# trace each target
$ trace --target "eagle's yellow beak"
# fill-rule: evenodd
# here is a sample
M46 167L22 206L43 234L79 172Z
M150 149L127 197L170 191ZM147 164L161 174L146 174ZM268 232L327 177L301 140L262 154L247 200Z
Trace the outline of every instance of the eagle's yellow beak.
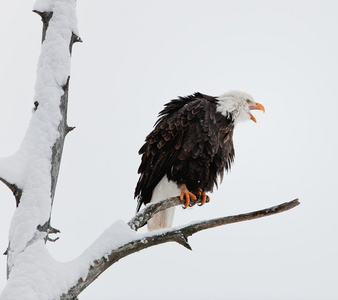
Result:
M264 112L265 114L265 109L263 105L259 103L255 103L257 102L254 103L251 105L249 107L250 110L260 110ZM250 113L251 120L253 120L256 124L257 122L257 121L254 116Z

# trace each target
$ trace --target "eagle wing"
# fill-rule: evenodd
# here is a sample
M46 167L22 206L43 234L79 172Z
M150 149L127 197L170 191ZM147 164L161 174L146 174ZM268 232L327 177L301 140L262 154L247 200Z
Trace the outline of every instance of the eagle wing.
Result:
M151 199L153 190L163 177L167 175L170 180L175 168L180 168L179 164L183 162L187 164L188 162L202 156L215 157L219 151L220 146L220 138L219 134L226 131L229 126L224 126L220 128L218 119L223 116L216 112L216 98L198 93L187 97L181 97L166 104L164 109L160 113L154 129L146 138L144 145L140 148L139 153L142 157L140 166L138 170L140 177L135 190L135 195L138 199L137 212L141 205L149 203ZM182 177L182 182L176 179L176 183L185 183ZM229 125L230 120L224 124Z

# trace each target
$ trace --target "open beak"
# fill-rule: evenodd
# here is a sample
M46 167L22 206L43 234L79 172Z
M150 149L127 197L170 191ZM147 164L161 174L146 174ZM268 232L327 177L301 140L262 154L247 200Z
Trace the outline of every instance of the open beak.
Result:
M254 102L256 103L254 103L251 105L249 107L250 110L260 110L264 112L265 112L265 109L263 105L259 103ZM257 122L257 121L255 117L250 113L251 120L253 120L256 124Z

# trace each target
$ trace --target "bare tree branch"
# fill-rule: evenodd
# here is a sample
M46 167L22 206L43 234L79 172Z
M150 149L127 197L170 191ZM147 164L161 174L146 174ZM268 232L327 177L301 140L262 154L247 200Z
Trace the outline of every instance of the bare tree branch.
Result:
M268 208L257 211L231 216L208 220L194 223L179 229L184 235L186 238L200 231L224 225L229 224L245 221L256 219L268 216L287 211L299 205L300 203L298 197L297 199L281 204Z
M78 283L68 291L68 293L61 296L60 300L67 300L74 299L103 272L109 267L124 257L149 247L168 242L177 242L191 251L191 248L188 242L188 237L199 231L215 227L259 218L283 212L293 208L300 204L298 199L258 211L232 216L224 217L208 220L198 222L180 227L148 233L135 240L128 243L114 250L106 257L95 260L90 268L86 279L79 279ZM177 196L154 204L149 205L127 223L133 230L136 230L156 213L169 207L183 204Z

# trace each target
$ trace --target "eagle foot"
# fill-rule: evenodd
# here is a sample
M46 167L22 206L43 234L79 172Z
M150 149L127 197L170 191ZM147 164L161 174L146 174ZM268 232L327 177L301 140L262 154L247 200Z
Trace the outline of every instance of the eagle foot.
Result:
M204 192L199 190L197 193L194 194L197 196L197 200L203 199L200 201L202 202L197 205L200 206L201 206L205 204L206 203L210 202L210 197Z
M191 201L193 201L197 199L196 195L188 190L185 184L183 184L181 189L180 200L185 202L183 207L184 209L190 206Z

